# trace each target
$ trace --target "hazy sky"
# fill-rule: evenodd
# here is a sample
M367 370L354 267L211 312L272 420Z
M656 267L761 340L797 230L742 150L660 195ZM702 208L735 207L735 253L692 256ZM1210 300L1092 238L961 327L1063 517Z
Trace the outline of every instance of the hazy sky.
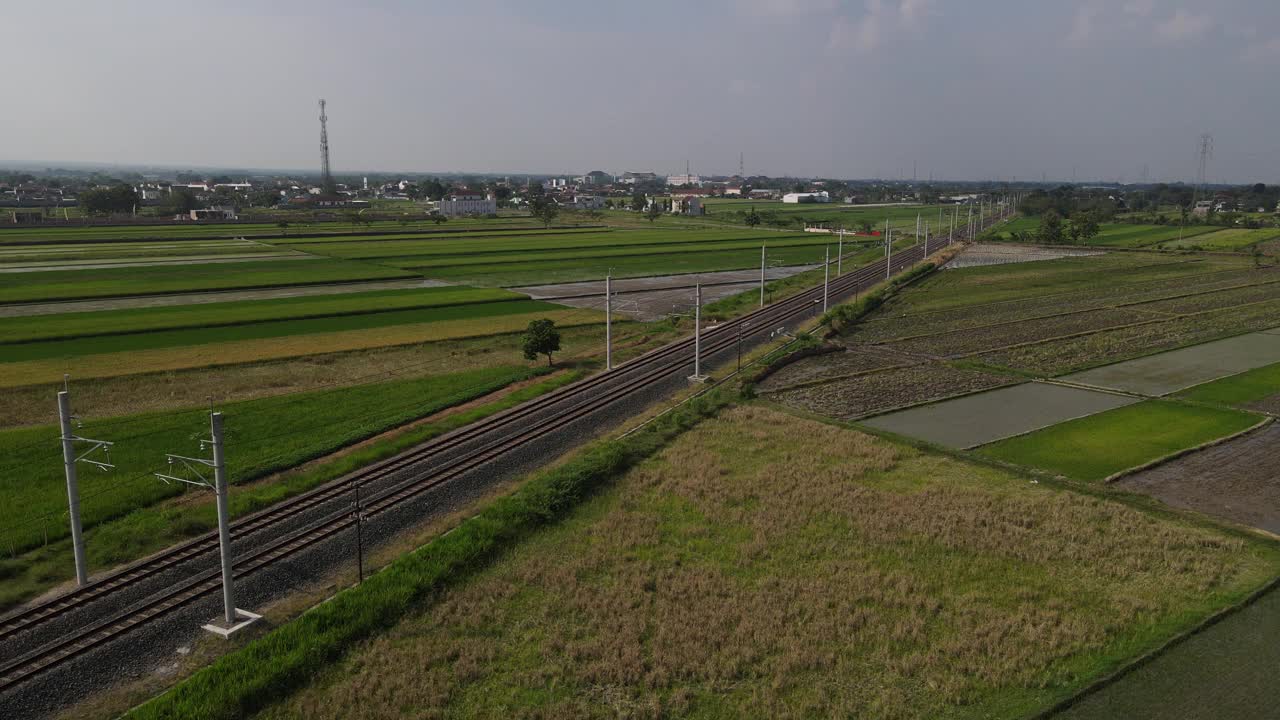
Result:
M313 168L318 165L317 97L328 98L334 171L389 170L581 173L591 169L681 172L687 158L695 173L733 173L743 151L748 173L910 178L914 161L920 178L1068 178L1141 179L1191 179L1196 171L1198 134L1214 134L1210 181L1280 181L1280 3L1275 0L765 0L451 0L447 2L180 0L65 1L13 3L0 16L4 100L0 105L0 161L65 161Z

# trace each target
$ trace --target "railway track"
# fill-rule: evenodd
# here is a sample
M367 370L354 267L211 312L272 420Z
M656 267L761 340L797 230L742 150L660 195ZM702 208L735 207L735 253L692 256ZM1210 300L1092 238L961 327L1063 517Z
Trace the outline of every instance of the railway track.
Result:
M577 382L458 430L237 521L231 528L235 537L261 532L289 520L297 520L350 493L354 485L389 484L371 496L365 507L366 515L377 515L471 472L520 447L546 437L691 365L693 338L686 338L646 353L609 371ZM53 599L0 619L0 642L12 642L21 635L207 555L208 567L127 607L8 660L0 668L0 693L174 610L216 591L222 582L216 561L217 535L210 532ZM348 509L341 509L258 546L236 559L235 578L242 578L351 528L355 522ZM703 332L703 355L708 358L733 347L739 340L737 325L750 325L753 337L813 312L822 295L821 285ZM879 282L886 274L886 261L879 261L831 280L830 293L835 299ZM918 245L894 254L891 271L900 270L923 259L923 248ZM431 461L443 462L428 473L397 481L397 476Z

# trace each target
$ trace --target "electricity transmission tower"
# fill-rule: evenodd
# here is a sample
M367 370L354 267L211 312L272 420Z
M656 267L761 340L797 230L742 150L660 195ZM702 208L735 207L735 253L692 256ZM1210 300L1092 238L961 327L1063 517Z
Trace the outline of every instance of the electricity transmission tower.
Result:
M1199 137L1199 162L1194 195L1197 201L1203 192L1206 184L1206 179L1207 163L1212 154L1213 142L1212 135L1205 133Z
M321 132L320 136L321 154L321 168L322 174L321 183L322 191L326 194L333 194L336 190L336 185L332 177L331 171L327 130L326 100L320 98L319 103L320 114L319 116Z

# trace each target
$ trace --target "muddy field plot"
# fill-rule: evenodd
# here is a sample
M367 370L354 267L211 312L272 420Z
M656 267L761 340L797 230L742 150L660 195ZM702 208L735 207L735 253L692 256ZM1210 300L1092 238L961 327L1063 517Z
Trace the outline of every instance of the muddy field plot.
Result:
M843 352L835 352L802 359L780 369L760 382L758 387L761 391L774 392L798 385L825 380L833 380L838 378L896 366L917 364L925 361L884 347L856 345Z
M1109 388L1155 396L1160 396L1216 379L1280 361L1280 330L1267 332L1252 333L1105 366L1065 376L1063 380L1085 385Z
M854 419L872 413L924 402L940 398L1002 386L1019 381L1008 376L952 367L941 363L930 363L904 368L894 369L771 393L770 398L793 407L841 419Z
M864 422L868 426L905 436L921 439L940 445L961 449L974 447L1059 423L1071 419L1094 414L1138 402L1132 397L1038 382L1033 382L971 395L879 416Z
M944 265L943 269L954 269L1004 264L1043 261L1071 257L1101 255L1104 251L997 244L989 243L977 243L970 246Z
M978 328L963 329L892 343L889 347L908 352L948 357L961 357L1003 347L1046 340L1065 336L1152 321L1152 316L1139 312L1122 309L1102 309Z
M1280 425L1273 423L1263 429L1119 480L1116 487L1150 495L1171 506L1189 509L1280 534L1280 454L1274 451L1280 440Z

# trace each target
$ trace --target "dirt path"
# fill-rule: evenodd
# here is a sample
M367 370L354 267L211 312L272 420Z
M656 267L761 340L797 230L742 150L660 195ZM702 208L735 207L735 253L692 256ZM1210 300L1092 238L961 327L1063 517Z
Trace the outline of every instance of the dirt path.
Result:
M451 284L442 281L418 279L341 283L319 285L291 286L246 290L214 291L148 296L107 298L103 299L32 304L0 305L0 318L45 315L63 313L214 303L242 300L255 300L320 295L328 295L383 290L439 287Z

